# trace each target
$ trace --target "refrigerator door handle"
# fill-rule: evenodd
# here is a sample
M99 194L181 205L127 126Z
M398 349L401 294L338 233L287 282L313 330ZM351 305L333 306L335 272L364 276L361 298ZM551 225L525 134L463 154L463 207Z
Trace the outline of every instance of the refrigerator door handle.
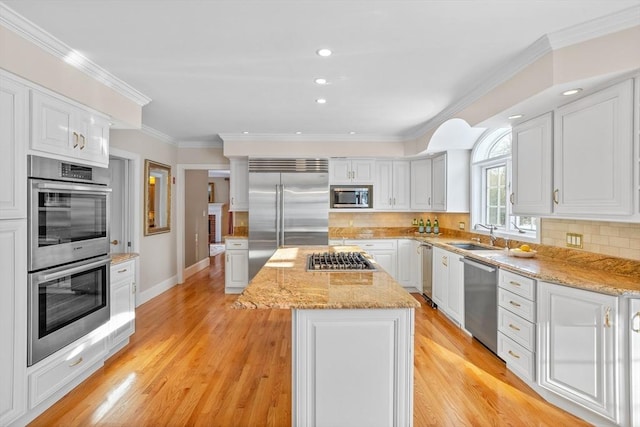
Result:
M276 248L280 248L280 235L281 229L280 231L281 217L281 196L280 187L281 187L278 183L275 187L276 198L275 199L276 206L275 213L276 244Z
M285 204L284 200L285 194L285 185L281 183L280 188L280 199L279 197L280 204L279 208L280 216L280 243L278 247L285 245L285 212L284 208Z

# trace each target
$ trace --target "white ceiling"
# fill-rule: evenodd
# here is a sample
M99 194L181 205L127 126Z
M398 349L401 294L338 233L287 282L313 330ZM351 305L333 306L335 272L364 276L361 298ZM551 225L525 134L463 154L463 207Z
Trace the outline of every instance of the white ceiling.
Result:
M640 0L430 0L421 1L309 0L274 1L154 0L5 0L4 4L153 100L143 108L143 124L180 141L216 141L219 134L240 135L245 131L255 135L298 136L302 141L307 135L343 136L355 131L358 137L379 140L399 140L417 136L437 114L456 103L541 37L639 4ZM326 59L315 54L320 47L330 47L335 53ZM316 77L325 77L331 84L322 87L314 83ZM314 101L319 97L328 99L323 106Z

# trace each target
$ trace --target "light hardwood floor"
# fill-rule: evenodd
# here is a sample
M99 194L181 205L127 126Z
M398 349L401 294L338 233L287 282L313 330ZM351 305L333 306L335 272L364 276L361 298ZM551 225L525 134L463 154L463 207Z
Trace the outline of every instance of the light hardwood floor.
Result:
M135 333L129 345L106 362L105 366L32 422L31 426L291 426L291 333L290 312L286 310L235 310L230 307L236 296L224 296L224 254L211 258L212 266L138 308ZM504 367L504 363L453 325L440 313L424 304L416 312L414 422L414 426L579 426L587 424L547 403Z

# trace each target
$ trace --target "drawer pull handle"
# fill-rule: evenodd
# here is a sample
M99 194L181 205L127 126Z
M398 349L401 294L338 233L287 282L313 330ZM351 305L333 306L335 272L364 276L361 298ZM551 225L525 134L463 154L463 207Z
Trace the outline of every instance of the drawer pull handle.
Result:
M121 270L120 270L116 273L123 273L128 271L128 269L123 269Z
M512 281L508 282L512 285L520 287L518 286L520 286L522 285L518 282Z
M605 311L605 316L604 323L605 327L609 328L611 327L611 323L610 318L611 308L609 307L607 307Z
M521 305L513 301L510 301L509 303L514 306L517 307L521 307Z
M517 359L520 359L520 356L516 354L510 350L509 349L508 354L509 354L513 357Z
M520 328L512 324L509 324L509 327L514 330L518 331L522 330Z
M83 357L80 357L79 359L74 362L70 364L69 363L69 367L73 367L78 365L82 363L83 361Z
M640 311L638 312L636 312L634 316L632 318L632 323L631 330L636 333L640 333L640 321L638 322L635 321L638 319L640 320ZM638 326L638 327L635 326L637 322Z

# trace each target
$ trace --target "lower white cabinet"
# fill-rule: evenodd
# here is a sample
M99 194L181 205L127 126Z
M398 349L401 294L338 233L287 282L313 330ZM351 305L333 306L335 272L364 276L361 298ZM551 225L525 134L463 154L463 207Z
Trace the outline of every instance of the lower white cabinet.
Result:
M345 245L356 245L361 247L365 251L372 256L376 263L397 281L397 260L398 242L394 239L376 239L372 240L345 240Z
M630 362L630 402L631 414L630 425L635 426L640 425L640 299L631 299L629 302L630 322L628 334L629 334Z
M225 238L225 293L234 294L239 294L248 285L248 262L249 258L248 243L248 239Z
M0 220L0 287L2 294L0 301L0 426L6 426L26 412L27 378L26 366L27 362L27 295L26 256L27 225L25 220Z
M135 260L131 260L113 265L112 264L110 272L111 291L109 333L109 350L113 353L117 351L128 343L130 337L135 331Z
M579 405L617 424L621 421L621 416L626 418L621 403L620 371L623 357L619 337L620 326L619 321L618 298L616 297L544 282L538 282L538 352L538 385Z
M439 309L460 325L464 326L464 269L461 260L463 257L457 254L434 246L433 251L433 291L432 298L434 303L437 304Z

